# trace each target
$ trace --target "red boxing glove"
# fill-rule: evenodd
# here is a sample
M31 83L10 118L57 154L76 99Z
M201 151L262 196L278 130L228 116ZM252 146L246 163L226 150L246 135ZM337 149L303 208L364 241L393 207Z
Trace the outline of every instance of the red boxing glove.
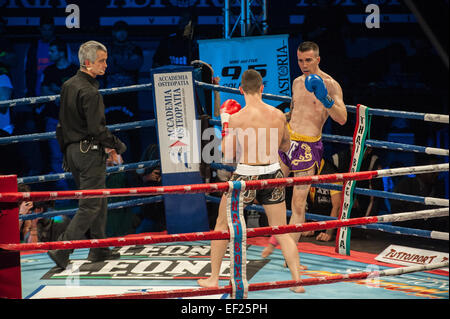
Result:
M241 109L241 105L236 101L232 99L228 99L222 104L220 108L220 112L222 127L222 137L226 135L227 135L228 124L230 116L240 111Z

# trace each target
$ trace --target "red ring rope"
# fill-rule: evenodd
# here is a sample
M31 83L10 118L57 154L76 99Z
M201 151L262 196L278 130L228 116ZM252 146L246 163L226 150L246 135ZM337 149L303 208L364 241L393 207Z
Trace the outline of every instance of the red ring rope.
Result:
M94 248L114 246L117 247L132 245L139 245L160 243L167 242L193 241L206 240L229 239L229 231L211 231L207 232L202 232L149 236L144 236L125 238L126 237L114 238L64 241L54 242L23 243L25 244L0 244L0 249L24 251L35 250L75 249L84 248ZM272 234L280 234L292 232L300 232L314 230L334 228L346 226L354 226L380 222L377 216L371 217L363 217L344 220L334 220L290 225L276 226L271 226L247 229L247 237L254 237Z
M424 271L448 267L449 261L436 264L408 266L409 267L400 267L393 269L389 269L378 271L364 272L344 274L338 274L327 276L321 276L297 280L277 281L270 282L249 284L248 291L254 291L285 288L299 286L306 286L358 280L388 276L393 276L420 271ZM102 295L64 298L62 299L120 299L169 298L190 297L229 293L232 291L232 287L230 285L222 287L188 289L182 289L166 291L160 291L133 293L118 294L112 295Z
M125 196L153 195L162 194L193 193L225 192L229 191L230 185L228 182L216 183L151 187L126 188L64 191L28 192L8 192L0 193L0 202L18 202L24 200L37 201L69 199L92 198L106 197ZM245 181L245 189L256 189L317 183L334 182L339 182L349 180L365 180L374 178L378 175L378 171L367 171L363 172L321 175L286 178Z

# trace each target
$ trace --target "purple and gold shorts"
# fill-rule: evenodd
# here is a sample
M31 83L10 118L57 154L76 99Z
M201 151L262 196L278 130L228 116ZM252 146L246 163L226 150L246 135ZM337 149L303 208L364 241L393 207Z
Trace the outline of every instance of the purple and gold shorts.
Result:
M321 136L313 137L301 135L292 131L288 124L288 128L290 133L291 142L289 151L286 153L279 151L279 156L284 164L289 167L290 171L297 172L309 170L313 167L319 168L323 153L323 144L321 138Z

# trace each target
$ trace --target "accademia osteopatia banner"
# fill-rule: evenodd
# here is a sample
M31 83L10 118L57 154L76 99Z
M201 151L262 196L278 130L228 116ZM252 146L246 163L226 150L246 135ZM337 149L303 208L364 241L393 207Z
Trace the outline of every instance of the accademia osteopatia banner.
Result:
M174 173L198 171L198 167L200 162L199 135L199 124L196 120L192 71L186 72L154 73L154 81L155 99L157 111L157 120L159 136L161 162L163 173Z

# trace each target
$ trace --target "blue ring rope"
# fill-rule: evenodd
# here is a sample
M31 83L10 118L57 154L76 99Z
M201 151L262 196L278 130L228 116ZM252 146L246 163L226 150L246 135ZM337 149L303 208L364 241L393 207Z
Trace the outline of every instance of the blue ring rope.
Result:
M72 174L68 172L64 173L60 173L44 175L24 177L17 179L18 184L28 184L44 182L54 181L73 178ZM148 168L155 167L160 164L160 160L154 160L150 161L146 161L116 166L108 167L106 169L106 173L109 174L132 170Z
M373 224L353 226L352 227L367 229L372 229L385 232L402 235L408 235L433 239L432 235L432 231L396 226L383 223L376 223L378 224ZM337 220L337 218L329 216L309 213L305 214L306 219L316 221L320 221ZM265 213L264 208L259 205L249 205L243 209L248 210L260 212ZM209 195L205 195L207 200L216 203L220 203L220 198ZM287 210L287 216L291 216L292 212L291 210Z
M136 199L125 201L111 203L107 205L108 210L119 209L129 207L133 207L135 206L148 204L163 201L163 195L158 195L156 196ZM47 212L43 213L36 213L24 215L19 215L19 220L29 220L37 218L48 218L65 215L68 216L74 215L78 210L76 207L75 209L57 210Z
M44 103L60 100L60 94L56 95L52 95L35 97L31 97L15 99L10 100L0 101L0 108L5 107L12 107L22 105L28 105ZM150 84L141 84L122 87L111 88L105 89L100 89L99 92L104 95L116 94L121 93L139 91L145 89L151 89L153 84L149 83Z
M417 236L427 238L432 238L431 233L432 231L416 229L390 225L382 223L356 226L354 227L372 229L396 234ZM143 205L151 203L159 202L163 200L162 195L158 195L158 196L143 198L108 204L108 209L117 209L139 205ZM66 209L68 210L49 211L51 212L22 215L18 216L20 220L29 220L37 218L49 218L57 216L66 215L70 216L76 213L77 209ZM329 216L307 213L306 214L306 218L310 220L320 221L324 221L336 219L336 218ZM261 212L265 212L262 206L258 205L249 205L243 209ZM220 203L220 198L206 194L206 200L215 203ZM289 210L287 210L287 216L289 216L293 213Z
M428 204L426 202L427 197L390 192L378 190L374 190L355 187L354 192L356 194L385 198L406 201L415 202L424 204ZM311 186L315 187L328 189L342 191L342 185L338 185L329 183L322 183L320 184L312 184ZM210 166L215 169L224 169L230 172L234 172L235 168L227 165L216 163L214 163Z
M428 121L440 123L449 123L449 119L448 115L438 114L433 114L413 112L382 109L375 109L371 108L368 113L372 115L410 119ZM58 95L53 95L49 96L45 96L24 98L2 101L0 101L0 108L5 107L12 107L18 105L23 105L43 103L59 100L60 96ZM119 87L99 90L100 93L106 95L137 91L145 89L152 89L152 83L147 84L140 84L123 87ZM198 81L195 81L196 85L202 88L226 93L241 94L238 89L225 87L206 83ZM283 96L265 93L263 93L263 98L284 102L291 103L291 97L287 96ZM346 105L348 112L356 112L356 106L350 105Z
M22 142L39 141L52 139L56 138L55 131L50 132L40 133L20 135L5 137L0 138L0 145ZM108 125L107 128L112 132L120 131L124 130L137 129L147 127L154 127L156 122L155 118L150 120L147 120L116 124L112 125Z

